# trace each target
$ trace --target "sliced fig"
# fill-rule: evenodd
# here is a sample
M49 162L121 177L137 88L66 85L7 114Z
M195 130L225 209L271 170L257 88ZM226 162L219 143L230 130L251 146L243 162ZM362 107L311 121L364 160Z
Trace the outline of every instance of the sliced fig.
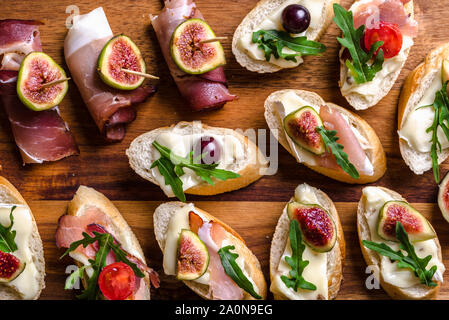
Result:
M448 223L449 221L449 172L444 178L440 184L439 187L438 200L438 204L443 216Z
M296 202L289 202L287 209L290 220L295 219L299 222L300 229L303 236L303 242L313 250L319 252L328 252L334 247L337 237L337 233L335 223L327 211L319 205L315 204L307 204Z
M5 253L0 251L0 283L6 283L14 280L24 271L26 264L21 262L18 258L13 255L9 253Z
M176 65L184 72L190 74L202 74L208 72L226 64L224 50L219 42L199 43L202 41L215 38L215 34L207 23L201 19L188 19L179 25L172 34L170 45L171 56Z
M288 136L299 146L315 154L320 155L324 153L326 149L320 133L316 131L316 127L323 126L322 120L317 112L311 106L305 106L293 112L292 112L285 117L283 121L284 128Z
M18 96L24 105L30 109L36 111L46 110L52 108L61 102L68 90L68 81L48 86L44 84L67 78L65 71L47 54L40 52L31 52L22 61L19 71L17 83L17 92Z
M404 201L387 201L382 207L379 214L378 229L377 229L379 236L385 240L397 242L396 235L396 223L401 222L408 235L411 242L422 241L435 238L436 234L433 228L424 216L423 216L415 209L411 205Z
M205 245L193 231L187 229L183 229L180 234L178 246L177 267L177 278L180 280L194 280L200 278L207 270L209 263L209 254Z
M124 35L117 35L108 41L99 55L97 70L103 82L114 88L122 90L133 90L141 86L145 78L141 76L123 71L122 69L125 69L137 72L144 73L146 72L146 67L145 62L139 49L133 41L128 37Z

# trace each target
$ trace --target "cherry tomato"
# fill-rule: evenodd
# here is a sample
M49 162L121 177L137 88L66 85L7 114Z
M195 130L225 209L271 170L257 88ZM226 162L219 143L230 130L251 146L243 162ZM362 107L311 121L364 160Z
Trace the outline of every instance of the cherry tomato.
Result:
M378 41L383 41L384 43L380 48L383 50L385 58L391 58L397 55L401 51L403 41L402 34L397 25L381 21L378 28L366 29L364 37L364 46L367 53L374 43Z
M104 268L101 272L98 280L100 289L103 294L107 299L112 300L124 300L128 297L133 293L135 288L136 278L134 273L130 266L122 262L117 262L109 265Z

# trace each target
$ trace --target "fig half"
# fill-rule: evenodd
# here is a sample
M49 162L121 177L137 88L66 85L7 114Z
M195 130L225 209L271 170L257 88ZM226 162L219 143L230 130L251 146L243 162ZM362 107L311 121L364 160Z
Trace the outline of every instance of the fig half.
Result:
M0 250L0 283L7 283L12 281L15 279L24 271L26 264L21 262L17 257L9 253L1 252Z
M337 230L334 221L325 209L319 205L315 204L307 204L296 202L290 202L287 208L287 212L290 220L296 219L299 223L300 228L303 238L304 243L313 250L319 252L328 252L334 247L337 237Z
M97 70L103 82L112 87L121 90L133 90L141 86L145 79L144 77L126 72L121 69L125 69L146 74L146 67L145 62L139 49L133 41L128 37L124 35L117 35L109 40L104 47L99 56Z
M449 221L449 172L444 178L440 184L439 187L438 200L438 204L443 216L448 223Z
M209 254L205 245L195 233L187 229L183 229L180 234L178 245L177 268L177 279L182 280L194 280L200 278L207 270L209 263Z
M397 242L396 233L396 223L400 221L408 235L411 242L414 242L428 240L436 237L436 234L433 228L425 217L423 216L415 209L411 205L404 201L389 201L384 204L380 210L377 230L380 237L385 240Z
M299 146L315 154L320 155L326 151L326 148L321 136L316 129L317 127L324 126L322 120L318 113L311 106L305 106L292 112L285 117L283 121L284 128L288 136Z
M25 106L34 111L43 111L54 107L60 103L66 94L68 89L68 81L49 86L44 86L45 84L67 78L65 71L49 56L42 52L31 52L22 61L19 71L17 83L17 93L19 98Z
M190 74L202 74L208 72L226 64L224 52L220 42L200 43L201 41L215 38L215 34L207 23L201 19L188 19L179 25L172 34L170 45L171 56L176 65L184 72Z

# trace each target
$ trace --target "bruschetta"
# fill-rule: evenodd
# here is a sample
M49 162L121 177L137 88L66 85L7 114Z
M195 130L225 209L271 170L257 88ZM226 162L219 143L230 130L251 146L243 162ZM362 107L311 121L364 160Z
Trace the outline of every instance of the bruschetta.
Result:
M339 5L334 5L334 20L343 32L342 38L338 39L342 47L339 54L340 60L340 77L339 84L342 94L350 104L357 110L367 109L375 105L389 93L400 73L407 59L414 42L413 38L418 35L418 24L414 17L414 6L412 0L360 0L354 2L348 12Z
M0 177L0 300L37 300L45 286L45 262L42 241L37 228L36 222L30 208L19 192L7 179Z
M406 201L400 194L386 188L370 186L363 189L362 196L357 208L357 228L361 249L367 265L371 267L374 277L390 297L394 299L432 299L436 297L443 281L443 274L445 270L442 258L441 248L435 231L429 221Z
M169 198L175 196L185 203L185 193L199 195L213 195L243 188L262 177L266 171L268 163L266 159L254 142L235 130L208 126L197 122L180 122L178 124L153 130L137 137L126 151L132 169L143 178L159 186Z
M168 202L157 207L154 213L154 230L156 239L163 253L163 266L165 274L175 276L201 297L212 300L249 300L266 298L266 283L258 259L245 244L242 238L228 225L204 211L196 207L192 203Z
M66 282L66 289L71 289L78 280L82 280L84 290L77 298L91 300L103 299L114 300L150 300L150 288L152 283L156 289L159 285L158 274L147 266L144 254L136 237L127 223L113 203L102 194L92 188L80 186L75 195L68 205L67 213L59 218L56 234L56 244L58 248L65 248L66 251L63 256L68 255L76 262L79 268L69 276Z
M309 91L288 89L275 92L269 95L265 102L265 118L270 129L284 148L295 157L298 162L302 163L313 170L336 180L349 183L360 184L372 182L381 178L386 170L386 158L383 148L377 135L367 122L353 113L337 105L325 102L318 94Z
M234 33L232 44L232 51L238 63L250 71L261 73L272 73L287 68L293 68L303 63L302 57L308 55L318 55L324 52L326 47L318 41L327 28L332 19L332 4L340 2L337 0L261 0L243 20ZM279 44L281 49L278 50Z
M272 240L270 255L270 273L271 285L270 290L273 294L275 299L282 300L288 299L297 300L335 299L338 293L343 276L342 271L345 255L345 243L341 223L336 209L331 199L322 191L304 183L297 187L294 195L285 207L278 221ZM305 266L299 275L293 267L300 265Z

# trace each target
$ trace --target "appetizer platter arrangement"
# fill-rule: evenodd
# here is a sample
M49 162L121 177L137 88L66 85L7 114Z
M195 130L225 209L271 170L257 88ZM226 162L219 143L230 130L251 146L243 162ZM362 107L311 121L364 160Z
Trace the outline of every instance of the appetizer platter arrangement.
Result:
M399 299L449 299L449 284L445 270L449 264L449 167L445 162L449 155L449 45L448 22L437 18L447 12L448 1L394 0L283 0L209 1L203 0L105 1L95 5L86 0L70 3L61 0L0 2L0 292L0 300L41 299L177 300L194 299L234 300Z

